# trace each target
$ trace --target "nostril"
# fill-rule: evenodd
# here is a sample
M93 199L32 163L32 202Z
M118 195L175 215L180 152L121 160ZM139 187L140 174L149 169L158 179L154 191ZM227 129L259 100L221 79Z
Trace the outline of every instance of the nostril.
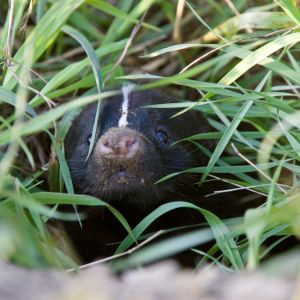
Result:
M110 144L108 140L107 140L103 142L103 144L105 147L109 147L109 143Z
M120 142L120 150L122 154L126 154L133 153L134 150L132 149L135 147L133 147L136 142L136 139L134 137L126 136L127 137L123 137L123 138Z
M125 146L126 148L130 148L136 141L134 138L130 138L125 141Z
M105 138L104 139L100 140L98 148L100 153L104 155L107 155L113 153L114 151L112 144L112 143L109 139Z

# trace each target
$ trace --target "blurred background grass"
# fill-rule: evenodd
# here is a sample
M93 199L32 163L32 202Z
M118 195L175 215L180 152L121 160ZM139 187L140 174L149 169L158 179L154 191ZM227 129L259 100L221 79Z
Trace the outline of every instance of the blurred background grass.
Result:
M79 216L58 212L57 205L64 204L108 205L94 198L74 195L71 179L64 157L63 141L72 119L84 105L112 95L125 80L132 80L147 88L161 87L182 100L182 112L192 108L202 111L215 131L187 138L194 143L205 138L215 139L218 145L213 153L206 153L210 158L208 166L187 171L199 173L199 182L215 179L232 183L232 190L248 189L249 195L243 200L233 196L233 201L248 201L258 196L265 197L265 205L248 211L243 218L223 221L211 214L195 207L205 216L211 231L203 230L146 247L117 263L116 269L156 260L198 245L214 237L217 243L207 254L195 249L202 258L201 263L208 262L236 270L255 269L277 243L284 243L288 236L300 236L300 203L299 182L300 124L299 101L300 69L299 65L300 13L296 1L195 0L191 1L147 0L136 1L130 0L111 1L89 0L50 1L0 0L0 55L1 59L0 102L0 257L31 267L53 266L64 268L74 265L71 259L57 247L57 236L50 233L48 225L52 219L75 219ZM149 225L162 214L187 204L177 202L159 208L132 230L119 213L110 208L130 234L119 247L119 252L126 251L133 241L133 237L138 238ZM280 238L267 248L262 246L263 242L273 236ZM283 256L290 257L289 253L282 252ZM218 256L211 257L219 249Z

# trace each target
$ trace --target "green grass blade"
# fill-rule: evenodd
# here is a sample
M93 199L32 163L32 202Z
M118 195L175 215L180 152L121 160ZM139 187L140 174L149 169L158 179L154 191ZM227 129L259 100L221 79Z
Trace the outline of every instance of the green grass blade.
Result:
M278 0L280 1L276 1L283 9L290 18L298 25L300 25L300 14L299 7L296 7L295 3L297 3L290 0Z
M157 219L161 216L175 209L184 208L188 208L197 210L201 214L203 215L210 226L218 245L223 252L230 260L236 269L242 268L243 264L242 260L237 250L236 244L233 239L229 235L229 231L224 223L216 216L210 212L195 205L188 202L178 201L161 205L141 221L133 230L134 236L138 239L141 234ZM131 246L133 242L132 238L129 235L119 246L115 254L122 252L126 250Z
M86 0L87 3L95 7L104 12L117 18L119 18L125 21L136 24L140 21L139 20L125 13L121 10L107 2L108 1L96 0ZM158 32L161 30L157 27L143 22L142 25L144 27Z
M16 103L16 96L14 93L7 89L1 86L0 87L0 106L2 101L9 104L15 107ZM37 116L36 112L27 104L26 105L25 110L29 115L33 117Z
M86 38L79 32L73 28L65 25L62 30L66 33L68 34L78 41L84 49L90 61L94 75L98 92L100 94L101 94L102 88L102 82L100 65L98 61L97 56L93 48ZM95 143L96 132L98 124L99 116L101 109L101 101L99 100L97 104L97 108L94 121L91 140L88 153L87 156L87 160L90 155L93 149L93 147Z
M42 93L47 95L50 92L59 87L65 83L78 75L83 69L89 65L89 59L87 58L80 61L72 64L63 69L52 78L45 86L41 91ZM109 54L122 50L125 45L127 40L123 40L117 42L105 45L102 47L97 49L95 52L98 58L100 58ZM31 105L34 106L38 104L41 99L39 96L35 96L30 102Z
M234 133L253 103L253 101L249 100L244 103L244 104L237 115L234 118L227 129L224 133L215 150L212 156L209 161L206 169L202 176L200 181L203 182L211 171L217 161L223 152L225 148L228 144Z
M31 194L32 198L36 201L40 203L45 205L62 204L90 206L102 206L107 207L123 226L129 234L129 236L135 241L135 236L131 228L126 220L120 212L105 202L95 197L90 196L86 195L74 194L56 193L44 192L35 193ZM99 216L99 220L100 218L102 216Z

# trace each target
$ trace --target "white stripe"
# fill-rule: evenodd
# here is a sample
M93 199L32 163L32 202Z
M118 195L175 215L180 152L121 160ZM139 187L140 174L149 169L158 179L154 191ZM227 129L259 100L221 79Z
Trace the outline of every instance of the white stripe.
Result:
M128 119L129 96L135 85L134 84L130 84L122 87L122 91L123 99L121 109L121 116L118 122L118 127L126 127L128 124L127 117Z

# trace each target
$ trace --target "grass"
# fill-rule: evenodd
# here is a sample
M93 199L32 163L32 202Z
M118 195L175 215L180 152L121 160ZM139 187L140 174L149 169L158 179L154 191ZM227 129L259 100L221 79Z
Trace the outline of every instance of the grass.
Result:
M178 1L120 0L114 5L102 0L28 1L14 0L2 4L0 40L1 73L0 82L0 257L31 267L54 266L63 269L74 265L71 259L57 248L47 225L53 219L78 219L77 215L58 212L57 205L80 205L107 206L128 232L128 237L120 244L117 253L127 251L136 239L140 239L149 225L162 215L181 207L189 207L196 210L206 218L208 228L143 247L129 256L113 263L114 269L123 269L133 265L147 263L199 245L214 238L217 243L206 253L193 249L202 255L201 265L207 262L235 270L256 269L274 245L267 248L262 245L265 240L277 236L283 244L288 236L299 237L300 200L299 187L300 120L299 105L300 69L299 65L300 13L295 0L265 1ZM98 199L74 194L71 178L64 157L63 141L72 120L84 105L115 94L124 80L133 80L140 83L142 89L163 87L181 99L181 114L190 109L199 109L207 117L214 131L186 138L200 147L199 140L207 138L215 139L218 145L213 153L205 152L209 157L209 165L184 171L199 174L199 184L213 178L232 183L232 189L248 189L251 195L262 195L265 199L264 205L247 211L243 217L230 220L221 220L211 213L189 203L173 202L159 207L132 229L120 213ZM185 8L181 14L181 4ZM101 111L101 101L97 108Z

